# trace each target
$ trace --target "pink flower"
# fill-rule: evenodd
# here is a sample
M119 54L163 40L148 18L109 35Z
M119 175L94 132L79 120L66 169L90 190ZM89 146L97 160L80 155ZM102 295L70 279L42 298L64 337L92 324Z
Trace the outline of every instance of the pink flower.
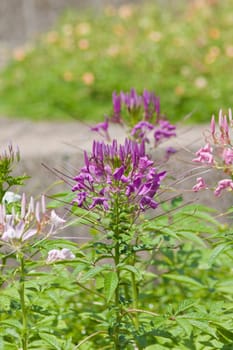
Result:
M215 132L215 117L213 114L211 121L210 128L211 126L211 133L214 138Z
M214 193L216 196L220 196L222 191L222 190L226 189L231 190L233 190L233 181L230 179L224 179L220 181L219 180L218 185L215 190Z
M191 161L196 162L205 163L209 164L213 164L213 156L212 151L213 153L213 148L211 147L209 143L208 142L205 146L200 149L195 153L198 157L195 158Z
M233 150L229 148L224 148L222 155L222 157L226 165L230 165L233 164Z
M198 177L197 180L197 182L195 186L193 186L192 190L195 192L197 192L203 189L207 189L207 186L204 179L202 177Z

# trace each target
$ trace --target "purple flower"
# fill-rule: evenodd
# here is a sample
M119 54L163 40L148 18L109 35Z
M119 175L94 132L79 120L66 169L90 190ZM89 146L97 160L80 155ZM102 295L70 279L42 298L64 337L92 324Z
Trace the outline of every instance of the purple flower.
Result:
M143 97L144 111L144 119L147 120L147 121L152 119L155 112L157 119L160 114L160 99L153 94L153 93L146 90L144 90L142 97Z
M155 96L155 94L146 90L143 91L142 95L137 94L136 90L133 87L128 94L121 91L119 95L114 91L112 96L113 108L113 114L110 120L115 123L124 124L122 123L128 124L132 124L128 117L124 117L124 109L128 113L133 119L134 124L136 119L139 123L139 121L146 121L152 123L157 123L158 119L160 115L160 102L159 97Z
M109 209L108 200L107 198L103 197L94 197L92 203L89 207L89 209L91 209L97 206L98 205L103 206L104 209L107 210Z
M104 137L108 140L110 140L110 137L108 132L109 122L107 117L104 122L99 123L92 127L91 130L94 131L98 132L100 135Z
M121 96L119 96L115 93L117 92L113 92L112 96L113 108L113 114L111 120L112 122L121 124L122 123L121 112Z
M131 135L137 140L142 141L149 142L149 140L147 136L148 132L149 132L154 129L154 125L153 125L146 121L141 121L135 125L131 131Z
M93 131L97 131L101 136L105 136L106 140L110 142L110 137L108 131L109 122L116 123L126 127L132 138L138 142L149 142L148 133L155 130L154 137L157 145L158 142L176 135L174 126L164 119L161 119L160 106L160 99L152 92L145 90L140 96L133 87L129 92L125 92L121 91L118 95L114 90L112 97L113 110L110 116L106 118L104 122L96 125L92 128ZM154 129L159 125L160 128Z
M169 160L170 156L176 153L178 151L176 149L170 146L166 148L166 152L165 159L166 161Z
M114 179L119 181L124 173L124 166L122 166L118 168L117 167L113 174Z
M92 209L108 211L114 207L116 196L126 203L132 203L140 210L157 207L157 203L153 199L159 189L161 181L165 176L166 172L162 172L158 173L154 166L153 161L146 155L144 141L140 144L126 138L124 145L118 145L117 141L113 140L112 144L106 144L102 142L93 141L92 155L87 159L87 154L83 155L86 166L83 167L78 175L74 179L76 183L73 188L73 192L77 192L77 196L73 202L86 209Z
M75 201L73 202L76 202L77 203L79 207L81 207L85 201L87 196L87 193L85 192L80 192L77 194L77 198L73 200ZM77 188L76 185L75 188Z
M176 127L168 122L169 121L164 120L160 120L159 123L160 127L159 128L155 130L154 135L155 142L157 143L164 139L170 138L171 137L176 136L176 131L175 133Z
M147 196L146 196L142 197L142 198L140 202L140 207L142 211L145 211L149 206L152 209L156 209L158 207L158 203L154 201L151 197Z

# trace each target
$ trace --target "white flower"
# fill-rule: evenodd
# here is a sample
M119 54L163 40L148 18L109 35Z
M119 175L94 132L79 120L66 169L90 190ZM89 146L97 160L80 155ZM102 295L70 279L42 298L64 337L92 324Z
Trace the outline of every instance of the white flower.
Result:
M70 260L75 258L75 256L69 249L65 248L64 248L60 250L56 249L51 250L48 252L48 256L46 262L48 263L52 263L58 261L66 260Z
M6 224L5 229L1 237L1 240L7 242L11 242L16 240L19 241L26 241L37 233L37 230L35 229L31 229L25 230L25 223L22 221L20 221L14 228L11 224Z
M21 196L20 195L10 191L7 191L4 195L2 199L2 202L5 203L5 202L9 204L10 203L12 203L17 202L21 200Z
M54 228L58 228L58 227L63 225L66 221L60 217L56 214L55 210L53 210L51 211L50 220L51 224L54 225Z

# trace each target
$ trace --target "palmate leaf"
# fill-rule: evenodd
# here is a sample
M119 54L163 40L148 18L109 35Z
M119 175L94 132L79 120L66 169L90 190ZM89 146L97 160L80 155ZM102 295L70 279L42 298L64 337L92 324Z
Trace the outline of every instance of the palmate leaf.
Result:
M185 300L183 301L179 304L175 313L175 315L178 315L189 309L198 303L196 302L198 301L192 300Z
M109 271L109 272L105 274L104 279L104 294L108 302L111 300L114 293L118 285L118 276L116 272L114 271Z

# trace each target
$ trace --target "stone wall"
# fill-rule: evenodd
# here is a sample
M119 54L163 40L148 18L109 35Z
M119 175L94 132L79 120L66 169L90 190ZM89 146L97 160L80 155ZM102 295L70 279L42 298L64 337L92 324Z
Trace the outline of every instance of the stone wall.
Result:
M119 6L128 3L141 3L149 1L147 0L0 0L0 47L3 46L11 48L23 44L28 40L33 39L37 34L47 30L52 26L59 15L65 10L69 8L80 9L91 7L99 11L105 6L110 5ZM176 8L177 6L181 6L186 1L192 1L190 0L164 0L150 0L161 6L161 11L166 10L167 6Z
M47 30L52 26L59 15L65 10L69 8L82 9L86 7L92 7L99 10L105 6L111 4L117 6L127 2L126 0L114 0L110 1L104 0L0 0L0 44L3 46L13 47L17 45L21 45L26 41L34 38L39 33ZM141 0L135 0L130 3L136 3Z

